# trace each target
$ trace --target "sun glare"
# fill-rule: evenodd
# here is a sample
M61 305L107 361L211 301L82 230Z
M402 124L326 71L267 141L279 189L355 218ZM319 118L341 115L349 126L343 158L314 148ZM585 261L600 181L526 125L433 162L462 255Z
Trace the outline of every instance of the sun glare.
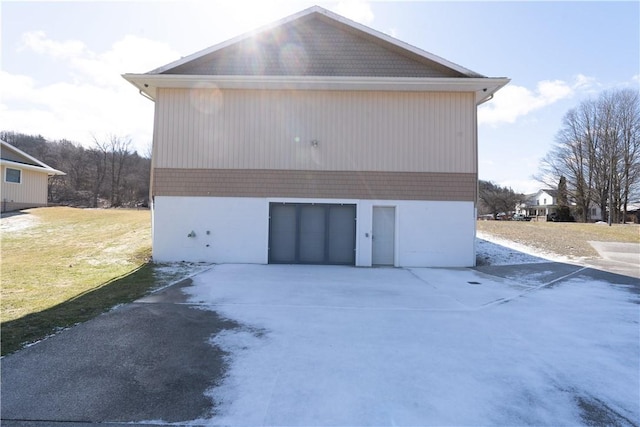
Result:
M229 17L230 22L237 28L237 34L255 29L275 21L283 17L296 12L302 8L307 7L302 2L270 0L241 0L239 1L217 1L209 3L211 8L215 9L219 13Z

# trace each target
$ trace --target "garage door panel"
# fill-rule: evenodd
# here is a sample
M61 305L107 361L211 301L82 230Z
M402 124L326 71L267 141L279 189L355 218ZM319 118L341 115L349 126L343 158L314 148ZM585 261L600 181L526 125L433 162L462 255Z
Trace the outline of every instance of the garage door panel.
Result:
M328 262L332 264L355 264L355 206L346 206L331 206L329 209L329 239Z
M322 206L312 206L300 206L299 262L304 263L325 263L325 208Z
M278 204L272 204L270 210L270 235L269 254L270 262L279 263L293 263L296 259L296 218L297 212L295 206Z

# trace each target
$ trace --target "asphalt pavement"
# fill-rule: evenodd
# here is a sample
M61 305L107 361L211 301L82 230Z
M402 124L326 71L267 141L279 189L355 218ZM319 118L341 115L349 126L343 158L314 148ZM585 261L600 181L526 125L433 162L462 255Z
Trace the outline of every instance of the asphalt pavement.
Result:
M180 288L189 285L188 280L160 292L116 309L60 333L2 359L2 425L19 427L56 425L73 426L93 425L97 423L143 423L147 425L157 423L173 423L210 417L214 409L211 400L205 396L205 391L216 384L225 372L225 354L215 347L208 344L208 339L223 330L236 328L238 324L218 317L215 313L185 304Z

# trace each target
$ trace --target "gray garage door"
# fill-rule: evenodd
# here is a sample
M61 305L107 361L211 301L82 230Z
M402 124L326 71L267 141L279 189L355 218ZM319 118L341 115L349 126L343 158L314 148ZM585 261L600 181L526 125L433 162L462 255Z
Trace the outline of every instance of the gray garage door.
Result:
M322 264L336 264L355 265L355 229L356 205L326 204L314 204L270 203L269 258L269 263Z

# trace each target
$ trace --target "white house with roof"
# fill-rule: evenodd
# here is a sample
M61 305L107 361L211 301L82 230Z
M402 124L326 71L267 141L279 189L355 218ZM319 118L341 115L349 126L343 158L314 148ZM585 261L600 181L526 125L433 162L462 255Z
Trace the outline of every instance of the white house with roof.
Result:
M558 193L557 190L549 189L541 189L535 194L531 196L530 204L527 208L530 216L546 217L558 209L557 198Z
M151 188L153 220L153 258L158 261L203 261L219 263L282 263L455 267L475 265L475 227L477 192L477 107L510 81L506 78L489 78L319 7L312 7L268 26L204 50L144 74L124 74L124 78L155 103Z
M516 206L516 214L523 214L537 219L541 221L545 220L551 215L556 213L559 207L557 201L558 191L553 189L540 189L537 193L526 195L526 201ZM598 221L602 220L602 213L600 208L593 202L589 208L589 213L588 217L590 221ZM576 203L570 200L569 205L570 209L575 209Z
M65 175L65 173L55 169L4 141L0 139L0 164L2 179L0 197L1 212L37 207L47 206L48 194L48 177L55 175Z

